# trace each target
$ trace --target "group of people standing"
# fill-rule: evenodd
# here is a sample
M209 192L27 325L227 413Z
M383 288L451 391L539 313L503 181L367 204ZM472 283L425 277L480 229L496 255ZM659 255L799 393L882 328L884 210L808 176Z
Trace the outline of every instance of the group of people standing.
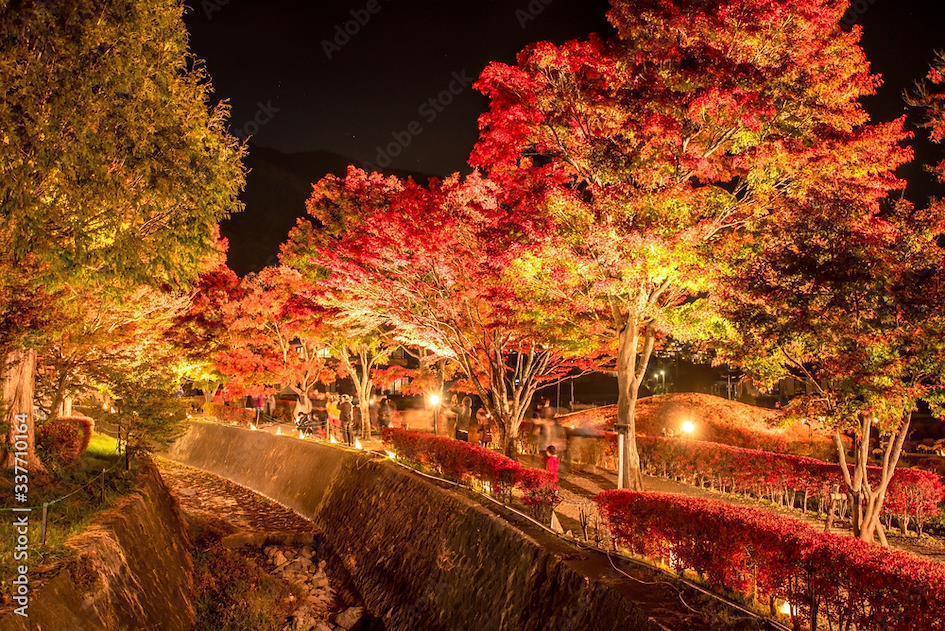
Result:
M444 408L447 435L456 439L472 444L486 447L491 445L492 423L491 415L481 406L474 415L471 397L467 396L460 401L455 394Z
M311 398L299 397L293 413L293 420L299 428L310 427L315 431L324 431L326 436L334 436L347 445L353 445L356 437L368 438L368 427L383 429L392 426L394 405L389 398L373 398L368 408L368 423L362 417L362 411L351 395L331 392L323 393L316 392Z
M472 398L466 396L459 402L455 394L444 407L447 435L458 440L488 448L492 442L492 417L482 406L473 414ZM533 442L538 448L544 462L545 468L557 478L559 472L560 460L567 448L567 434L557 417L557 410L548 399L543 399L536 407L531 426L534 433Z

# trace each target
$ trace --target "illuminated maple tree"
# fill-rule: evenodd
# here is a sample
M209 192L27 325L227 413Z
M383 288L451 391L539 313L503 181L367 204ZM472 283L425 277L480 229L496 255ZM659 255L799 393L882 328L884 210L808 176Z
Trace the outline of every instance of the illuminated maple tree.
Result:
M218 370L226 377L228 393L256 395L278 392L282 388L289 388L304 402L309 402L309 392L318 384L331 383L335 377L325 342L325 329L321 310L310 294L306 293L306 285L297 271L282 267L271 267L243 279L240 290L240 299L227 304L225 308L227 326L224 342L214 358Z
M174 374L166 365L167 358L174 354L167 335L190 301L186 294L163 292L147 286L141 286L117 299L108 294L72 292L62 303L55 326L47 332L38 348L38 372L36 398L39 407L46 412L46 423L62 414L70 417L72 399L107 387L109 381L123 366L134 365L138 370L143 364L165 365L168 375Z
M284 248L282 257L293 266L319 275L325 291L337 298L334 307L346 320L385 330L398 343L423 350L454 363L473 388L500 428L506 448L511 451L536 389L566 372L568 365L551 336L542 336L523 315L531 307L519 300L511 286L516 282L513 261L531 242L536 226L501 202L501 192L494 184L476 174L431 182L428 187L351 168L344 178L329 176L317 184L307 207L317 223L301 222ZM309 247L318 244L316 253Z
M941 244L945 226L941 201L935 200L925 209L901 200L875 200L828 190L817 193L773 221L760 222L748 234L751 246L733 267L725 295L730 316L742 335L728 353L729 361L743 363L761 382L769 384L786 375L808 383L809 393L792 403L796 413L823 420L833 429L846 492L850 495L854 530L861 539L886 541L881 516L919 400L929 403L937 415L943 414L945 359L945 255ZM923 108L923 122L935 143L943 140L942 62L938 63L910 102ZM868 463L875 452L882 466L879 475L868 475ZM942 178L942 165L932 165L929 170ZM846 437L852 438L852 460L848 459Z
M222 262L218 266L201 275L191 294L191 299L186 309L177 316L168 334L169 339L182 353L176 363L175 370L183 378L202 391L205 403L209 404L222 385L224 378L214 363L214 356L220 352L225 341L228 323L226 312L227 306L240 299L240 280L233 271Z
M892 171L909 156L898 143L903 139L902 121L872 125L859 99L874 92L880 80L870 72L857 29L845 31L839 23L849 3L839 0L614 1L608 16L617 37L532 45L519 54L516 64L490 63L476 85L490 100L490 108L480 119L481 135L470 160L503 188L524 214L542 208L550 221L544 248L521 261L523 299L540 306L541 323L583 329L588 342L613 355L618 379L618 424L625 438L623 487L641 488L642 482L634 439L636 401L653 351L663 338L697 342L727 337L730 327L713 309L710 299L745 226L803 200L813 190L837 188L863 199L877 199L898 183Z

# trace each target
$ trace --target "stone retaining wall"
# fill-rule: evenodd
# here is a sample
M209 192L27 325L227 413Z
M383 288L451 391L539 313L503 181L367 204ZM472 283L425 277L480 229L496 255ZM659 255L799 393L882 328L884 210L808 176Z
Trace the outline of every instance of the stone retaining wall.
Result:
M148 462L140 470L135 490L97 518L87 530L66 542L71 554L56 574L32 595L27 619L11 613L0 620L0 631L17 631L31 629L35 631L120 631L128 629L147 629L178 631L194 629L195 613L191 600L193 588L193 567L185 526L178 507L152 463Z
M605 575L565 543L538 530L526 532L501 519L465 494L443 489L391 463L360 454L297 439L213 424L195 423L170 451L170 458L223 476L265 495L314 520L351 577L369 610L393 630L524 629L647 629L653 626L638 606L622 590L620 582Z

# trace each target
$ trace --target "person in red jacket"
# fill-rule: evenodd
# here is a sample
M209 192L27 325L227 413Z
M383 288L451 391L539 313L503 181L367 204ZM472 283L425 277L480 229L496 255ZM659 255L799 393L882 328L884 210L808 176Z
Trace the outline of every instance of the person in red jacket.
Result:
M555 481L557 481L559 476L560 463L560 459L557 454L557 448L553 445L549 445L546 449L545 454L546 456L545 469L554 476Z

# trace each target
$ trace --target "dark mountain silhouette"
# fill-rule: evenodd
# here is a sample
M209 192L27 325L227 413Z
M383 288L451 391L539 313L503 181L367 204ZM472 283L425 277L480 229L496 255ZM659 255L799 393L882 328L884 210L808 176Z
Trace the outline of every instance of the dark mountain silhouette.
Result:
M312 185L327 174L343 175L350 164L364 168L365 166L343 156L327 151L313 151L294 153L285 153L271 148L251 145L246 161L249 171L245 190L242 197L246 209L224 222L222 228L223 235L230 241L229 264L238 274L243 275L277 263L278 249L299 217L305 216L305 202L311 193ZM430 175L398 171L390 173L403 177L409 176L420 182L426 182Z

